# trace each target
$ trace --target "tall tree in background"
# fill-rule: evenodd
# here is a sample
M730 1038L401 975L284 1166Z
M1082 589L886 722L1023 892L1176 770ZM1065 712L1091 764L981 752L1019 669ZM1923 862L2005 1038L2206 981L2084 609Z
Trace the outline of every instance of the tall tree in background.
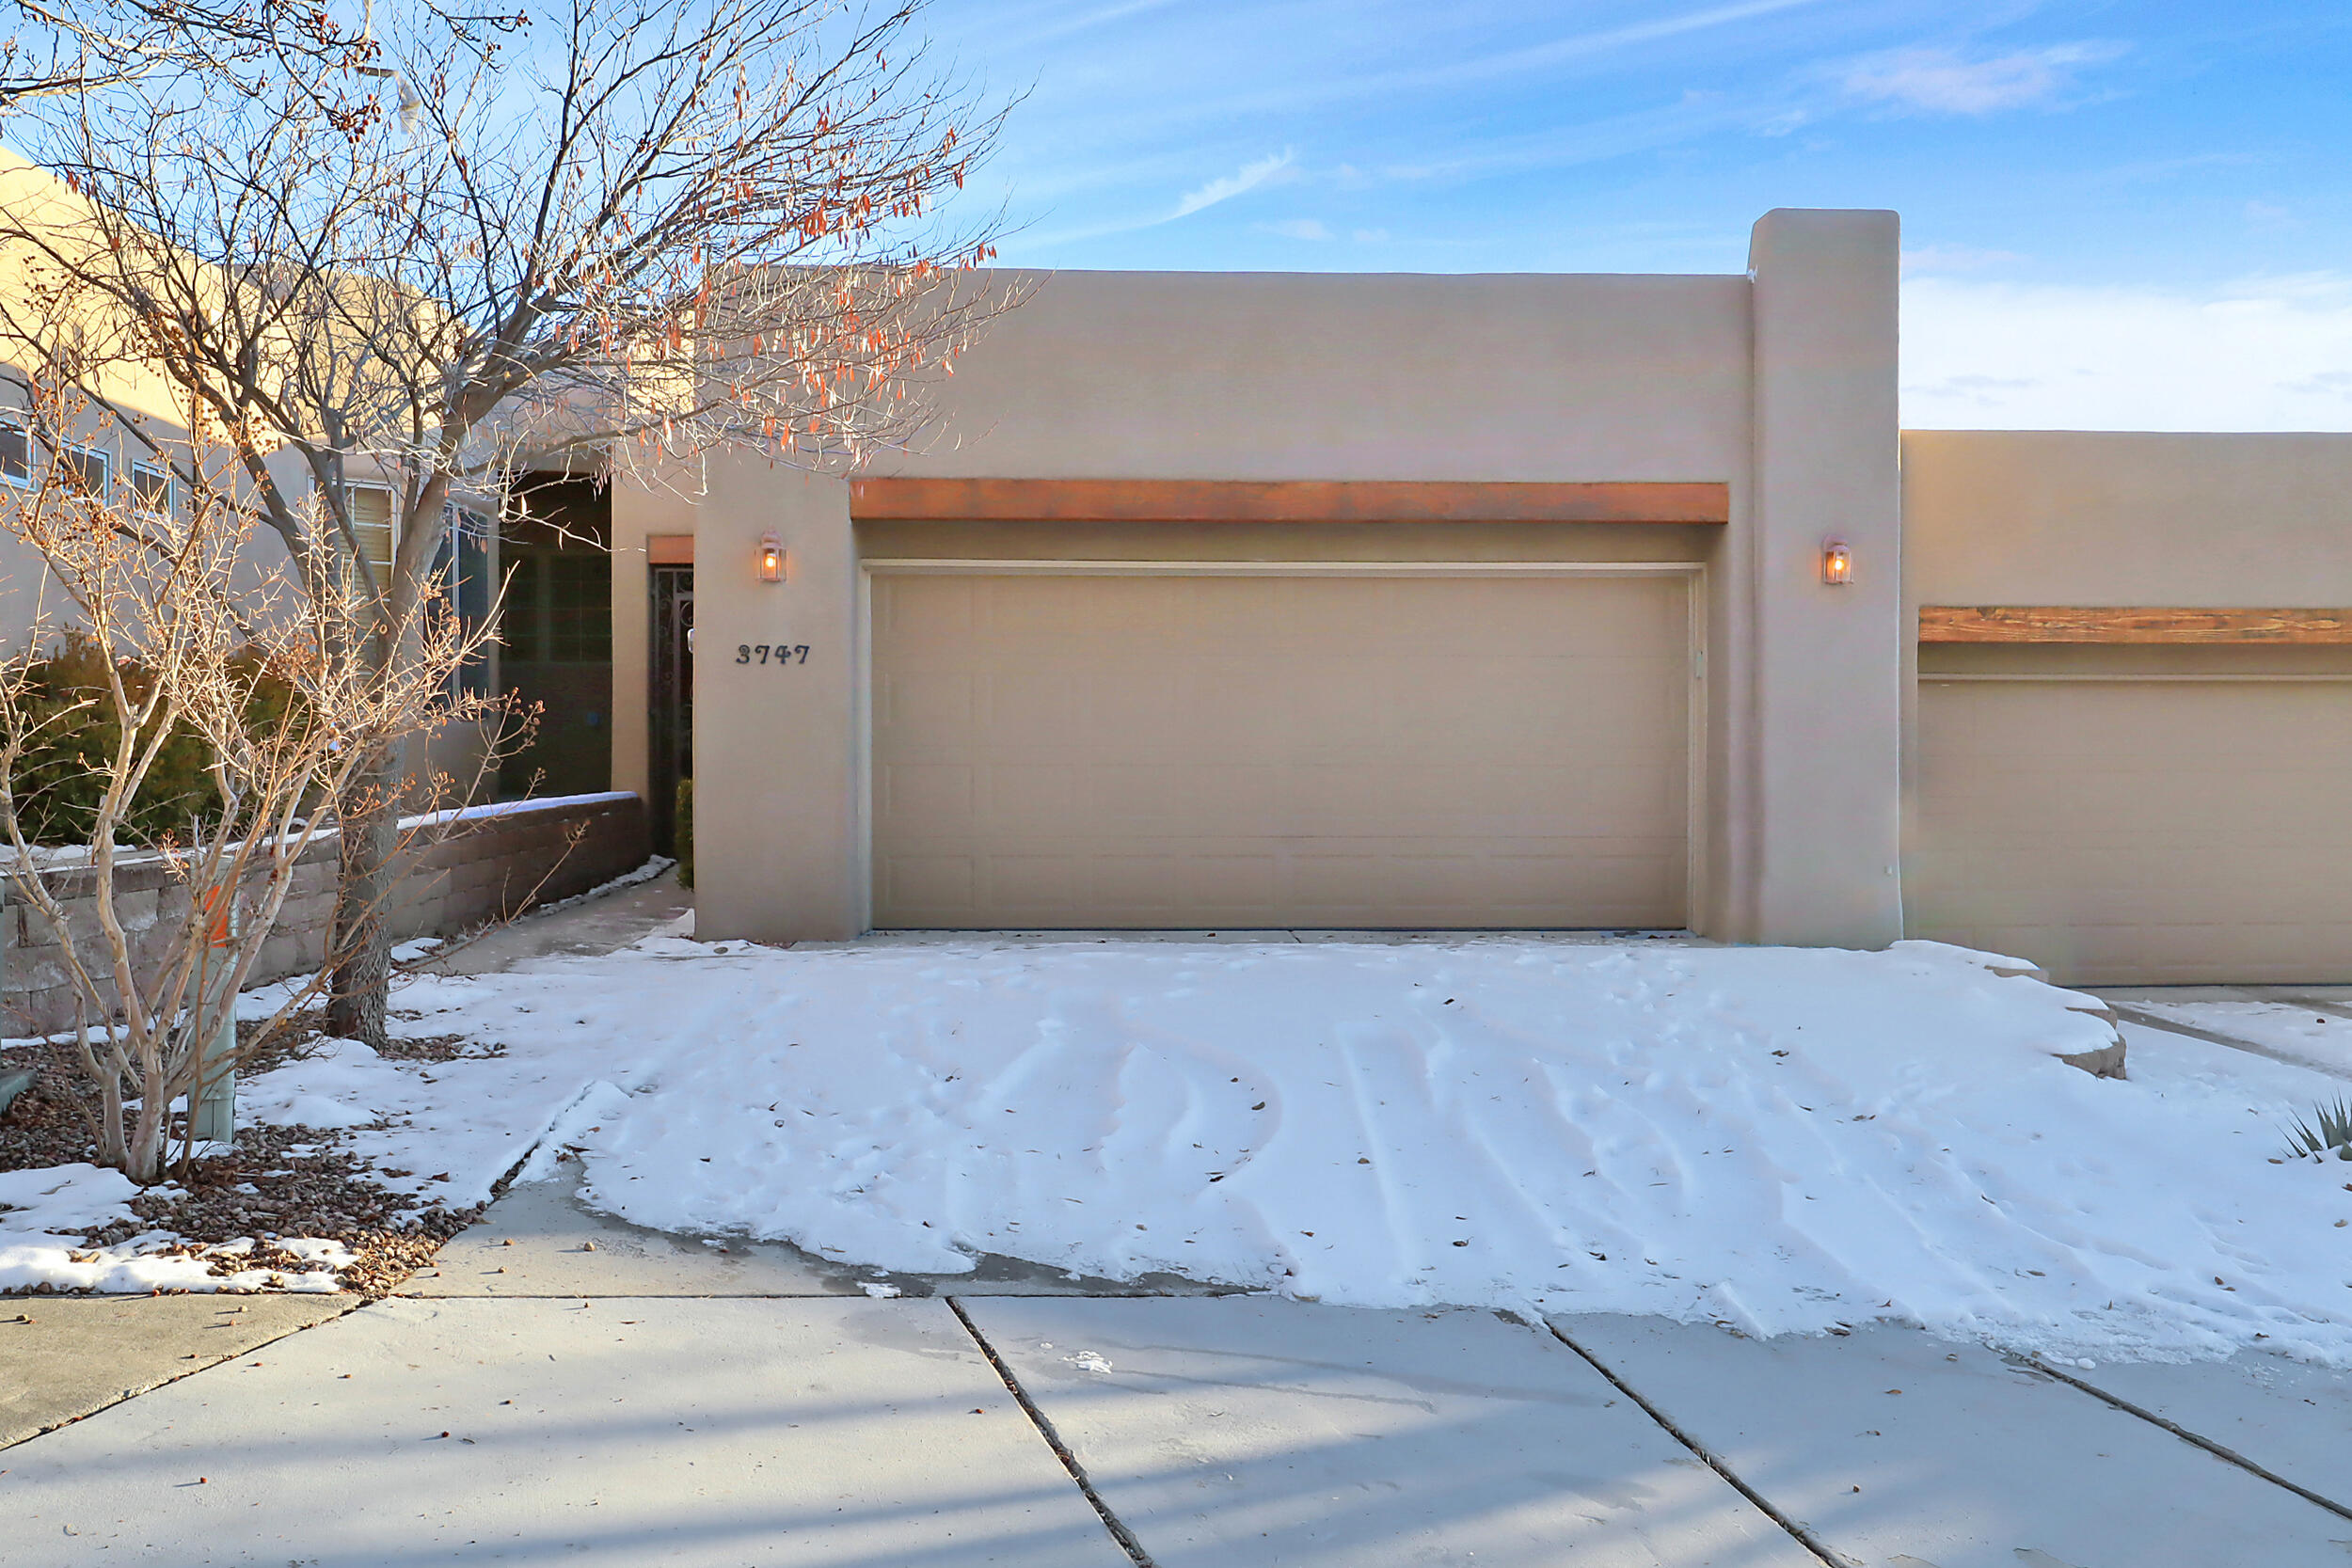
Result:
M103 307L63 342L37 311L6 321L8 354L82 375L93 357L150 366L204 413L241 461L259 513L312 597L360 607L340 635L388 673L399 663L388 628L413 626L456 493L498 494L529 469L660 476L713 446L745 444L799 466L840 467L924 429L923 388L1009 299L976 269L993 255L991 222L951 231L933 214L993 143L1004 115L926 63L915 0L864 14L813 0L532 0L494 22L398 0L357 17L305 23L256 54L240 34L215 64L146 70L79 96L21 102L11 135L72 193L68 222L56 199L0 201L0 253L21 259L32 293L69 290ZM389 945L380 927L403 784L400 759L387 750L356 776L341 800L342 884L330 1025L373 1043L382 1037ZM373 559L358 483L389 483L397 546L389 562Z

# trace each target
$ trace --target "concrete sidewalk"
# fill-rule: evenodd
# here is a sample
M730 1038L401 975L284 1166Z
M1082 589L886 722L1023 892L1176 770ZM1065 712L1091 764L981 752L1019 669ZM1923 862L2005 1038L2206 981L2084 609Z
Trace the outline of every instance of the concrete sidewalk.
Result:
M615 1226L550 1183L516 1189L404 1297L364 1307L0 1451L0 1512L15 1522L11 1568L128 1558L179 1563L389 1564L552 1560L723 1565L1159 1564L1159 1568L1420 1568L1420 1564L1961 1568L2119 1568L2352 1562L2352 1379L2258 1357L2228 1365L2041 1369L1901 1328L1758 1342L1707 1326L1592 1316L1534 1324L1476 1310L1369 1311L1251 1296L1095 1295L1067 1277L905 1276L884 1285L780 1247L722 1249ZM99 1304L133 1313L198 1298Z

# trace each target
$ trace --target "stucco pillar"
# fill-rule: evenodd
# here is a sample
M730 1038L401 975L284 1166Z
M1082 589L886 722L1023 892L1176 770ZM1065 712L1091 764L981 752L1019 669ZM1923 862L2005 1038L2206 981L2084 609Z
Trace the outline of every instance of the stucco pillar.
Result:
M846 482L770 464L757 454L715 453L707 460L705 495L696 512L694 702L696 930L700 939L781 942L853 937L863 924L857 864L855 652L857 569ZM758 542L772 529L787 551L787 580L766 584L757 575Z
M1750 539L1753 861L1747 937L1755 942L1879 947L1902 936L1899 874L1902 669L1898 378L1899 223L1893 212L1775 210L1752 230L1754 410ZM1821 581L1821 547L1835 537L1851 547L1852 581L1835 587Z

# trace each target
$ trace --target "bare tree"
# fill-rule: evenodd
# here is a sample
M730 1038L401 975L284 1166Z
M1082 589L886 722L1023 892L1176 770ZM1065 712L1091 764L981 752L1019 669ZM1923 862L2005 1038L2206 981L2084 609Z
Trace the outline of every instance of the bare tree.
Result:
M74 219L34 200L0 206L0 247L110 307L116 353L160 370L236 448L262 516L310 593L352 578L373 626L409 625L453 487L501 494L527 470L660 476L713 447L736 443L804 467L845 467L925 428L923 391L1008 298L974 270L993 255L988 228L944 230L934 214L994 139L1003 115L926 64L915 0L860 14L821 0L529 0L503 33L427 5L387 3L346 59L289 48L276 76L167 74L29 108L31 154L72 191ZM381 1041L388 944L373 923L384 901L398 762L386 753L355 780L370 803L343 800L344 963L332 1006L338 1033ZM374 561L356 484L389 484L397 550ZM61 345L17 311L18 352L60 364ZM389 672L389 644L349 629L358 648Z
M267 71L289 55L308 55L325 62L346 57L366 40L364 20L356 25L322 7L277 0L76 0L65 5L39 0L8 0L0 14L15 25L0 41L0 113L40 98L87 93L139 78L181 72Z
M378 753L434 725L485 719L497 699L470 694L453 678L481 639L428 596L401 626L376 628L394 655L382 662L353 657L343 630L371 612L351 592L291 593L249 570L256 519L241 474L208 460L199 441L180 467L194 477L176 497L99 481L58 442L39 453L27 488L0 491L0 521L39 557L44 607L24 646L0 665L0 870L56 940L76 1005L79 1060L98 1090L98 1158L145 1183L160 1179L169 1156L170 1107L183 1095L194 1109L204 1076L234 1069L236 1051L208 1055L208 1043L231 1038L237 996L278 923L300 859L328 821L320 805L350 794ZM95 717L107 742L96 769L102 788L74 847L34 843L24 760L53 731ZM193 809L162 831L142 831L135 802L167 748L185 736L199 743L212 784L210 810ZM115 872L126 854L159 859L171 878L166 905L141 932L118 896ZM62 696L40 678L52 636L80 640L90 684ZM82 400L52 384L35 384L38 423L72 429L83 416ZM263 1038L314 994L318 979L292 990ZM75 919L61 890L87 881L90 918Z

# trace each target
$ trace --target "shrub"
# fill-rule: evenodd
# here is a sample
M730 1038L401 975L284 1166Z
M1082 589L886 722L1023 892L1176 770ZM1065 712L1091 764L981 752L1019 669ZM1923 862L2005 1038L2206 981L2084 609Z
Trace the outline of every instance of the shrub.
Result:
M103 657L85 635L69 632L56 649L28 667L26 718L40 728L9 779L28 841L49 846L85 843L109 780L120 731L105 694ZM185 836L189 816L215 817L222 802L210 748L191 727L182 722L165 743L131 804L124 823L138 843ZM257 669L261 657L249 652L235 656L245 666L239 674L256 676L249 721L257 726L273 725L289 708L292 690L284 681ZM152 679L143 666L126 666L125 684L135 700L144 695Z

